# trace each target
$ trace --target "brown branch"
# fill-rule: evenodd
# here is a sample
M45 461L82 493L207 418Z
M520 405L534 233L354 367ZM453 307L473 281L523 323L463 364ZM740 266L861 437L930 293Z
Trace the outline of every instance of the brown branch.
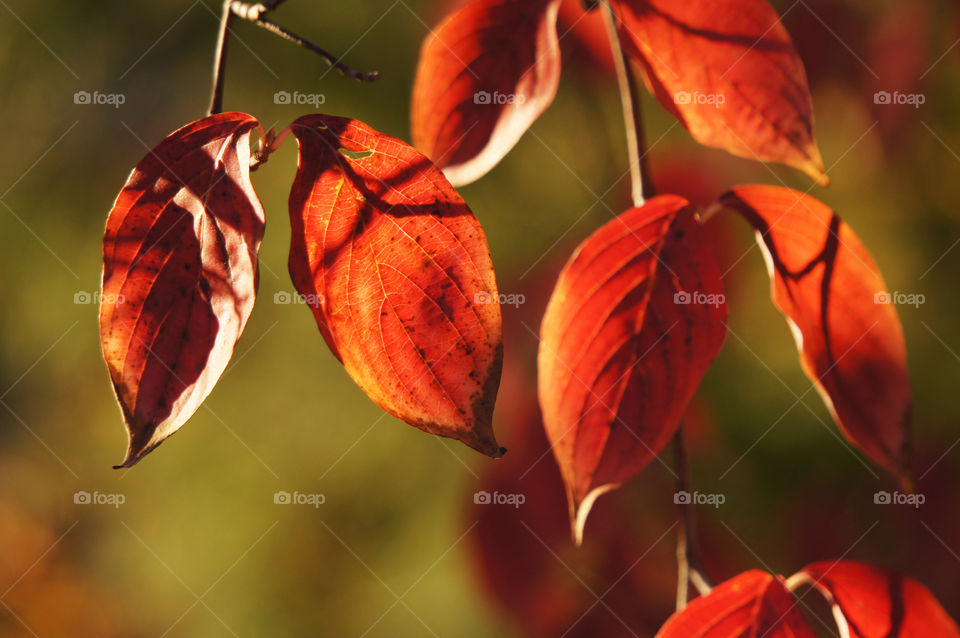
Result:
M334 55L310 41L265 18L266 14L285 0L252 4L234 0L230 6L231 12L237 17L243 19L263 28L280 37L309 50L315 53L325 60L330 66L345 76L361 82L367 82L375 80L379 76L379 72L361 72L342 62L339 57Z
M378 72L361 72L342 62L339 58L324 49L264 17L268 13L286 0L267 0L256 4L231 0L224 0L216 48L210 105L208 111L210 115L221 112L222 108L227 52L233 19L237 18L250 22L273 33L286 40L315 53L325 60L330 66L345 76L364 82L372 81L378 78Z

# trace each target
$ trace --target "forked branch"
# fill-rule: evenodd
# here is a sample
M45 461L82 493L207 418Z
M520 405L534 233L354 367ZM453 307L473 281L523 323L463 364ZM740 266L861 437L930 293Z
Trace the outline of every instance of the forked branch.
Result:
M284 2L284 0L269 0L258 3L249 3L236 0L224 0L216 49L211 99L208 114L219 113L222 109L224 81L227 51L231 31L230 27L234 19L238 18L252 23L280 37L317 54L333 68L343 75L361 82L373 81L379 76L378 72L361 72L344 63L341 59L310 41L267 19L265 15Z

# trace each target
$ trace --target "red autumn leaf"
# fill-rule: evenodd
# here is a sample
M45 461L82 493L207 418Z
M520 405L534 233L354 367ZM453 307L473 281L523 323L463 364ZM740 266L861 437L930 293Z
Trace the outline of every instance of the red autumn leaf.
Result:
M685 199L673 195L657 197L609 222L581 244L560 275L542 322L539 355L539 395L545 426L567 488L575 537L580 538L587 514L597 496L616 487L641 470L661 451L678 427L686 406L724 339L726 311L719 274L711 258L701 230Z
M790 579L791 585L812 584L834 608L834 614L841 628L845 623L849 638L960 638L958 626L924 585L904 575L867 564L850 561L823 561L808 566Z
M621 39L627 52L642 66L649 87L664 107L687 128L695 140L705 145L721 148L741 157L789 164L825 184L827 180L812 131L812 105L803 64L775 10L764 0L618 0L615 4L621 23Z
M498 163L553 100L559 84L561 59L556 26L559 0L474 0L452 14L428 36L422 47L414 84L411 116L413 143L439 166L453 185L463 185L479 179Z
M755 229L770 270L773 301L789 321L800 351L802 368L820 392L845 435L875 461L905 479L909 474L909 431L912 397L906 363L906 348L900 322L875 261L850 228L830 208L814 198L790 189L770 186L739 186L720 197L720 203L739 212Z
M309 302L325 340L360 387L387 412L426 432L455 438L485 454L496 457L502 453L493 436L492 413L502 367L501 316L493 268L482 227L464 202L432 162L404 142L380 133L358 121L323 115L299 117L290 127L300 147L299 169L289 197L292 235L289 269L296 288Z
M672 615L657 634L657 638L815 638L815 634L807 624L794 597L784 586L782 579L757 569L743 573L717 586L708 594L694 600L684 609Z
M254 305L258 276L258 252L264 229L264 212L249 180L250 132L260 124L251 116L241 113L225 113L198 120L169 135L135 167L109 214L103 245L104 266L100 315L101 346L129 432L129 445L122 467L130 467L183 425L205 399L225 369Z

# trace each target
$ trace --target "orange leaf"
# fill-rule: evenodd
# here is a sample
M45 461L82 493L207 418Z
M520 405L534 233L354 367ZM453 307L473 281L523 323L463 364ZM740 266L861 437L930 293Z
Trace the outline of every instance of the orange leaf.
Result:
M720 203L739 212L757 230L757 238L767 260L774 303L788 319L800 350L802 367L819 391L845 435L875 461L905 479L909 463L909 428L912 397L906 363L906 348L900 323L893 305L885 303L886 285L870 254L850 228L830 208L814 198L790 189L770 186L739 186L720 197Z
M122 467L130 467L183 425L205 399L225 369L254 304L258 274L258 252L264 229L264 212L249 180L250 134L259 122L244 113L224 113L196 121L169 135L136 166L109 213L103 245L104 266L100 315L101 347L129 433L129 445Z
M289 266L294 285L310 304L325 340L360 387L387 412L426 432L455 438L494 458L502 453L493 436L492 413L502 367L501 316L493 268L482 228L465 203L431 161L403 142L382 134L358 121L323 115L307 115L290 125L300 147L298 172L290 196L292 236Z
M805 583L813 585L834 608L834 614L841 629L845 624L849 638L960 638L958 626L924 585L904 575L867 564L851 561L823 561L808 566L790 579L791 585Z
M621 37L626 51L642 65L648 85L661 103L704 145L722 148L735 155L762 161L779 162L798 168L825 185L828 181L812 134L812 105L803 64L775 10L764 0L617 0L616 5L621 22Z
M694 600L684 609L673 614L657 634L657 638L815 638L815 634L807 624L794 597L784 586L782 579L757 569L743 573L717 586L708 594Z
M414 84L411 115L413 143L439 166L453 185L459 186L479 179L499 162L554 99L559 83L561 62L556 25L560 0L474 0L449 16L426 40L422 48Z
M709 248L686 200L673 195L657 197L607 223L581 244L561 273L543 319L539 357L539 396L546 429L567 488L575 537L580 540L587 515L595 499L637 473L659 453L676 431L687 405L724 338L726 310L719 274L709 255Z

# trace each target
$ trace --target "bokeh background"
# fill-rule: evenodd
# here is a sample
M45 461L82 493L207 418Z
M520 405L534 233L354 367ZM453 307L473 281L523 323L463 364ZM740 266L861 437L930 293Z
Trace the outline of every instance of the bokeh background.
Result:
M0 0L0 356L0 636L649 636L673 609L675 527L669 450L625 488L598 501L583 549L571 547L560 478L541 431L534 398L535 333L557 271L580 240L627 206L629 189L619 103L601 30L592 15L563 37L565 72L556 102L494 172L461 192L486 229L502 293L524 295L525 304L504 308L507 362L494 426L510 453L497 462L409 427L384 414L355 386L325 346L306 306L279 302L293 290L285 268L289 235L285 200L295 171L295 146L290 142L253 176L268 215L259 300L230 368L206 403L182 431L130 471L110 469L122 458L126 436L99 350L96 303L101 266L100 245L106 214L132 166L166 134L205 113L220 2L213 0L102 2ZM810 561L843 556L899 568L927 583L954 617L960 617L960 524L958 520L960 313L960 7L950 0L779 0L775 3L808 68L817 118L815 130L833 185L811 191L839 211L872 250L892 290L924 295L923 305L900 307L914 387L917 473L926 502L920 509L874 505L873 493L896 485L844 442L799 365L788 328L770 304L762 258L745 226L721 216L710 222L727 285L731 332L687 419L695 489L726 495L722 508L698 508L699 537L708 571L716 582L753 567L789 575ZM272 18L330 49L358 68L382 72L378 82L362 86L330 72L320 59L244 22L234 25L224 106L281 126L314 107L274 103L277 91L323 96L322 112L356 117L385 132L408 140L409 97L419 44L450 5L434 0L368 0L348 3L289 0ZM705 204L730 184L758 182L809 189L809 180L788 169L751 163L695 144L648 95L643 98L655 186ZM481 489L525 494L522 507L474 505L472 494ZM924 95L920 108L873 103L880 89ZM274 504L277 490L325 495L319 507ZM123 95L122 106L75 104L76 91ZM122 506L75 504L77 491L123 496ZM580 20L576 2L564 7L563 24ZM825 611L809 596L809 614Z

